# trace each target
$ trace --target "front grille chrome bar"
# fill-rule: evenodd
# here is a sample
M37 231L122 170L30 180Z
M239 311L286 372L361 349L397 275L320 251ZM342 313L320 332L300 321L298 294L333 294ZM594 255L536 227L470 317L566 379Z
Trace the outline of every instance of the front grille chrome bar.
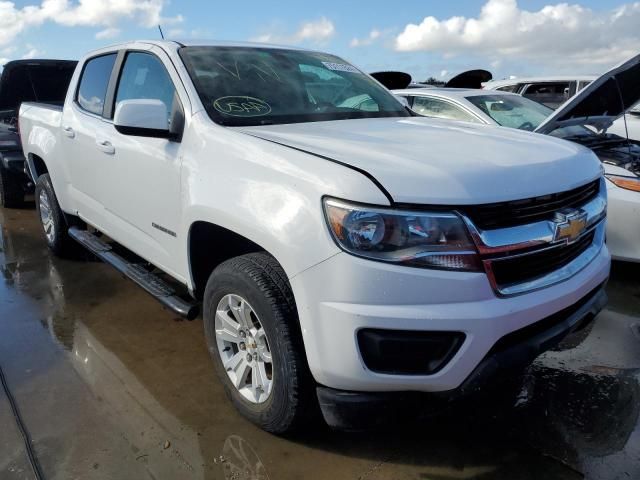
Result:
M496 281L495 277L491 272L492 265L504 259L486 260L485 264L490 283L496 292L502 296L511 296L526 293L548 287L566 280L572 277L581 271L591 263L600 252L604 244L606 225L606 221L601 221L595 228L595 235L592 243L576 258L562 267L547 274L524 282L510 285L499 285Z
M481 256L487 256L535 248L541 248L553 244L556 225L553 221L540 221L533 223L519 226L488 230L479 230L467 216L461 215L466 224ZM587 213L587 229L601 221L606 215L607 200L605 180L601 179L600 191L598 195L578 208Z
M605 180L601 177L598 195L575 209L586 214L586 224L584 230L579 237L571 240L565 239L557 240L555 234L558 223L551 220L545 220L519 226L484 230L477 228L470 218L459 212L458 213L466 224L482 260L491 285L496 293L501 296L517 295L544 288L569 279L587 266L598 255L604 244L605 239L607 198ZM492 267L496 263L511 261L548 250L562 248L585 239L586 235L593 235L593 240L579 255L553 271L517 283L502 284L497 280Z

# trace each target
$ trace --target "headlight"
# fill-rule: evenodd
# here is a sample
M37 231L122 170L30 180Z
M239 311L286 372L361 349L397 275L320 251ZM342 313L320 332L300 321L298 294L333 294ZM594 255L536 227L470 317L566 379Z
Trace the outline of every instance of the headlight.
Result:
M476 249L461 218L453 213L398 211L389 209L356 205L333 199L327 198L324 202L325 215L332 235L338 245L344 250L354 255L374 260L417 267L470 271L482 271Z
M625 176L613 175L606 175L606 178L619 187L625 189L640 192L640 178L638 177Z

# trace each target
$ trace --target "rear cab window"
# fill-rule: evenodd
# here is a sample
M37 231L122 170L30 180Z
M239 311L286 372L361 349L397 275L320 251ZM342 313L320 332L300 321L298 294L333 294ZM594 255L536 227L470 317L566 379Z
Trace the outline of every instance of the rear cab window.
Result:
M118 53L114 52L90 59L85 63L77 90L76 101L80 108L90 113L101 116L104 111L107 89L117 54Z

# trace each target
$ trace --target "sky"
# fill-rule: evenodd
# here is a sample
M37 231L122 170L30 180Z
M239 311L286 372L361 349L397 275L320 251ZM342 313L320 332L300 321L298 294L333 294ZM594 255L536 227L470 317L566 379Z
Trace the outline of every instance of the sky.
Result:
M307 47L337 54L366 71L401 70L410 73L417 82L431 76L445 80L454 74L472 68L488 68L497 79L512 76L556 74L598 74L640 52L640 3L609 0L580 0L563 3L552 0L405 0L394 2L379 0L325 0L314 2L299 0L244 1L190 0L0 0L0 64L18 58L60 58L77 59L89 50L122 41L159 38L157 25L161 23L166 39L212 39L244 41L248 40Z

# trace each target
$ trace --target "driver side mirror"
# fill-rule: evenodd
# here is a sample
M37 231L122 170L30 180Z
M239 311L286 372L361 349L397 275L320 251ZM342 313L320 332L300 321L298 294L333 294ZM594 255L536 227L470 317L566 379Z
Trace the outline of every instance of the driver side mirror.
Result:
M114 126L117 131L124 135L158 138L164 138L170 140L179 140L181 133L173 130L170 125L167 106L161 100L155 99L132 99L118 102L114 117ZM171 117L176 117L173 113Z

